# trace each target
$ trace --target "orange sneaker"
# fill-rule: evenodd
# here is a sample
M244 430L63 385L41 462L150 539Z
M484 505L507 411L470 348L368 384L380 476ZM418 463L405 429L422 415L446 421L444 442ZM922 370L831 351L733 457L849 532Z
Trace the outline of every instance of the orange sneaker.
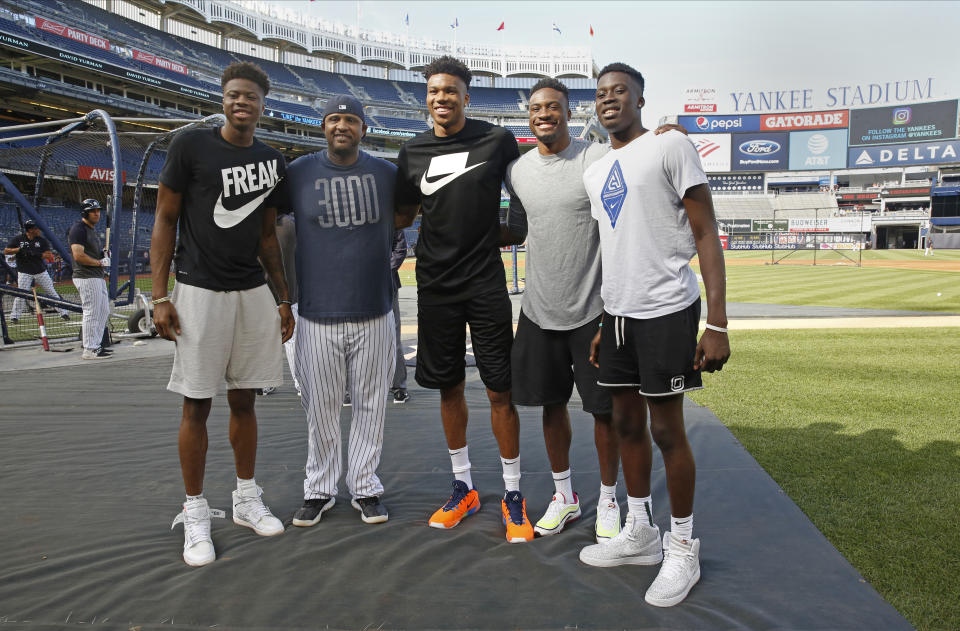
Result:
M534 538L534 530L527 517L526 511L525 500L519 491L511 491L506 493L504 498L501 502L502 506L503 523L506 527L506 538L509 543L520 543L530 541Z
M480 508L479 496L476 489L468 489L466 483L456 479L453 483L453 492L447 502L430 517L429 526L434 528L447 529L457 526L464 518L477 512Z

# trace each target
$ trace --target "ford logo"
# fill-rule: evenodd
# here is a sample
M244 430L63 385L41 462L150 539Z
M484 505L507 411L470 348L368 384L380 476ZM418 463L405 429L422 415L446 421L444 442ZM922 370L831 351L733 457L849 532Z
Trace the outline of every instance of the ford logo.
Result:
M739 145L739 150L743 153L750 155L769 155L777 153L781 147L780 143L770 140L750 140Z

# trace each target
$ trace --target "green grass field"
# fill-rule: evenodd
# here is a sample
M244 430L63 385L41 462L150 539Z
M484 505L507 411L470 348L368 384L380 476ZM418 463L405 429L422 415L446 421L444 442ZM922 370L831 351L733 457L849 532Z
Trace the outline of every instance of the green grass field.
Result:
M960 391L957 387L957 341L960 329L908 329L769 331L731 331L732 360L723 371L705 377L706 388L691 397L711 409L859 572L919 630L957 629L960 624L960 556L953 547L958 534L956 511L960 503Z

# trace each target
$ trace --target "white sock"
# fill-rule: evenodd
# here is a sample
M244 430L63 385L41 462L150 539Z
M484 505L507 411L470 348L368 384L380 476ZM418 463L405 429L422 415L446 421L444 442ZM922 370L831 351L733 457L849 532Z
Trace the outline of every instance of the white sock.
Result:
M569 468L561 473L552 472L552 474L555 485L556 492L563 495L566 503L574 503L574 495L572 485L571 471Z
M671 538L675 537L683 541L692 541L693 517L692 512L690 516L682 518L677 518L671 515Z
M507 492L514 491L519 491L519 483L521 475L519 461L519 456L512 459L507 459L501 458L505 488Z
M237 480L237 490L240 495L247 496L256 495L256 482L254 477L248 480L242 479L238 477Z
M463 448L455 450L448 450L451 458L452 466L452 470L456 479L462 481L467 485L468 489L473 489L471 470L471 465L468 454L468 446L465 445Z
M653 526L652 515L652 500L651 496L640 498L632 497L628 495L628 512L634 514L635 518L639 518L641 522L649 526Z
M608 501L612 500L615 501L616 497L616 491L617 487L615 481L614 485L608 486L601 483L600 490L600 502Z
M196 495L186 495L186 501L189 502L195 500L203 499L203 493L201 492L200 494Z

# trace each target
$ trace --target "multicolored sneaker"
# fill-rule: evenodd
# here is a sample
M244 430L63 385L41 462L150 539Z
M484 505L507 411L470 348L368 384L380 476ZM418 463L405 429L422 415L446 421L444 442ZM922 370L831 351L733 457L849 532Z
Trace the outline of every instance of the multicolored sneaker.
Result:
M468 489L466 483L460 480L453 480L453 492L447 502L430 517L429 526L434 528L447 529L457 526L464 518L477 512L480 508L479 496L476 489Z
M544 515L535 525L534 531L542 536L556 534L562 531L566 523L579 519L581 515L578 495L573 493L573 502L567 503L564 494L558 491L553 497Z
M534 531L527 517L526 511L525 500L519 491L508 491L501 502L503 522L506 527L506 538L509 543L519 543L531 541L534 537Z
M595 526L595 536L597 543L602 543L614 538L620 533L621 527L619 506L615 499L601 499L598 505Z

